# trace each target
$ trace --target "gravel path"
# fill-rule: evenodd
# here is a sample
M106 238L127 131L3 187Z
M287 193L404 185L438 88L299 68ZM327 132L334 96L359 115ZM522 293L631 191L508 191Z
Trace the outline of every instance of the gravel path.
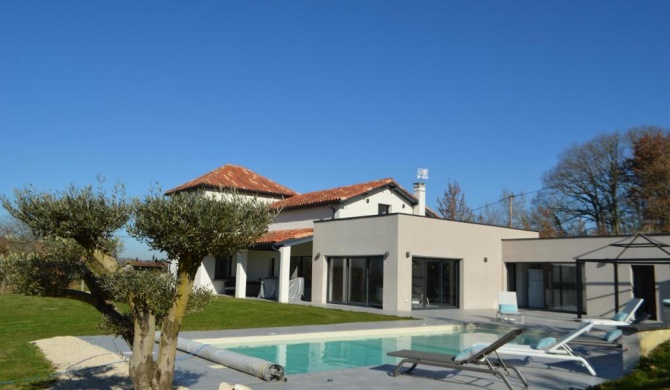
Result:
M59 380L52 389L58 390L63 389L127 389L133 387L128 375L128 364L121 354L112 352L71 336L65 336L39 340L34 342L42 351L47 359L54 365L56 372L61 373Z

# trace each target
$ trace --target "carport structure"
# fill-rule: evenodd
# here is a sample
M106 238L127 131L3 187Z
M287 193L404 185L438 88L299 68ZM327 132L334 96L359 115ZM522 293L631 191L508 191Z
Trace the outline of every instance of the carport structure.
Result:
M577 314L580 319L583 312L583 281L582 268L584 263L613 264L614 306L614 313L618 312L620 306L619 297L619 265L646 266L661 264L670 264L670 245L651 238L642 234L635 234L623 239L575 257L576 264L577 302ZM656 310L656 289L654 284L651 290L646 289L652 293L640 294L645 296L635 296L646 300L642 307L646 307L648 312L653 307L654 314ZM637 276L634 275L634 285L643 285L650 282L655 284L652 273L651 280L645 280L645 272L639 272ZM646 269L640 267L641 271ZM665 293L670 294L670 290Z

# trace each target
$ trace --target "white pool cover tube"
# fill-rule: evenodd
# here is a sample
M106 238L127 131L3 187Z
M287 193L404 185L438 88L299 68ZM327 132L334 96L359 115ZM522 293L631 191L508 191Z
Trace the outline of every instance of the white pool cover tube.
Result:
M185 338L179 337L177 343L177 349L184 352L218 363L230 368L256 376L267 381L278 381L284 379L284 367L278 364L258 358L230 351L194 341ZM158 342L159 336L157 334L156 338Z

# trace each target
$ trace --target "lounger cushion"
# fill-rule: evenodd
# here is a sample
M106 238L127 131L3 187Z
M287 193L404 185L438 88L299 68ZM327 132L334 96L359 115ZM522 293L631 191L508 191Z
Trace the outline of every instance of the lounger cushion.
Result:
M546 337L537 342L538 343L532 348L540 350L545 350L551 347L555 344L556 344L556 339L553 337Z
M512 304L500 304L499 307L499 311L502 313L517 313L518 311L517 306Z
M627 316L626 313L617 313L613 318L614 321L623 321L625 320Z
M473 346L467 348L462 351L453 359L455 362L459 362L467 360L471 358L484 348L486 346Z
M619 329L609 330L603 337L603 340L605 340L609 342L613 342L622 336L622 331Z

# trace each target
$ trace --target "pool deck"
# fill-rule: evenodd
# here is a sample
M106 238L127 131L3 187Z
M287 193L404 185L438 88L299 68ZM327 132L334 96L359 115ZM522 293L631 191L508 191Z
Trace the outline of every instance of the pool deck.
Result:
M507 389L503 381L492 375L419 365L412 375L392 377L393 365L388 364L372 367L340 370L309 374L289 375L285 382L269 382L206 360L178 352L175 379L175 384L184 386L190 389L218 389L220 383L243 384L254 390L321 389L328 388L367 389L406 389L410 388L470 390L479 388L496 389ZM581 366L574 362L543 362L538 359L505 359L506 363L516 365L529 382L530 388L553 389L582 389L603 381L620 377L623 372L623 354L633 352L623 352L621 348L573 345L577 353L585 356L597 373L597 377L592 376ZM447 309L413 311L412 316L418 320L272 328L259 328L239 330L182 332L181 336L193 340L226 337L239 337L278 334L293 335L303 333L385 329L431 325L464 324L501 324L495 317L495 310L469 310ZM575 329L578 325L575 314L522 310L525 318L525 327L552 335L561 335ZM82 339L116 352L123 348L123 343L114 340L110 337L82 337ZM373 309L357 308L335 305L325 307L349 310L380 312ZM522 384L513 374L510 379L515 388L522 389ZM603 331L596 329L590 333L597 335Z

